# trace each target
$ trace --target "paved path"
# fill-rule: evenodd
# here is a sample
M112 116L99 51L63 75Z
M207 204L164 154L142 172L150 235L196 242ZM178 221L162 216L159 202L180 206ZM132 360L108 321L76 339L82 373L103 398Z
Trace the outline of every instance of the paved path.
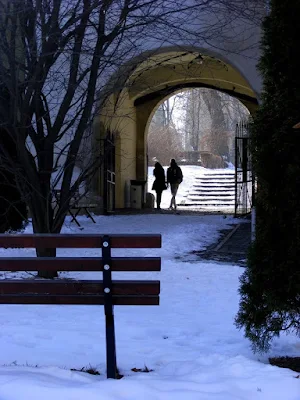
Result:
M210 260L235 264L242 266L246 266L247 251L251 241L251 223L250 219L242 218L239 225L232 225L232 229L228 229L221 231L221 237L218 242L213 244L203 251L193 251L193 261L195 261L195 255L198 260ZM214 215L223 214L220 212L206 212L202 210L192 209L189 210L179 207L177 213L173 211L164 209L160 210L154 209L127 209L117 210L116 214L122 215L151 214L169 214L192 215ZM184 261L191 261L185 254Z
M235 225L228 233L228 230L222 231L222 236L219 242L211 246L204 251L196 252L200 259L207 260L212 260L222 262L237 264L241 266L246 266L246 261L248 248L251 242L251 222L243 220L239 225Z

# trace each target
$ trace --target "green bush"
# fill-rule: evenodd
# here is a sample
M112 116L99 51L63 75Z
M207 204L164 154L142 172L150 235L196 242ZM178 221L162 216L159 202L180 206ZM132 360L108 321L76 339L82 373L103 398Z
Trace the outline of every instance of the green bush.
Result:
M280 335L281 331L294 332L300 336L300 173L300 130L293 129L294 124L300 121L300 36L298 27L300 18L300 0L289 1L285 0L272 0L271 11L263 23L262 54L259 67L263 80L263 89L260 107L253 120L251 131L252 138L251 143L254 169L258 184L256 203L257 216L256 239L249 252L247 267L241 278L240 292L241 296L240 307L236 319L237 327L245 329L245 336L250 339L255 351L267 351L273 338Z

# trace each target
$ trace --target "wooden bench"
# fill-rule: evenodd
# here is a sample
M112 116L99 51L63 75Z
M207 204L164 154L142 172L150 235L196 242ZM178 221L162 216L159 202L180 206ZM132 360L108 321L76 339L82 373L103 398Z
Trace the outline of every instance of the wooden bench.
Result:
M70 280L66 279L46 280L42 279L16 280L4 279L0 281L0 304L48 304L71 305L104 305L106 328L106 352L107 378L117 378L115 335L113 307L117 305L159 305L160 281L154 280L112 280L112 271L161 271L161 257L111 257L111 248L161 248L161 235L109 235L33 234L23 234L19 235L0 235L0 247L5 248L97 248L102 249L102 256L96 257L57 257L53 258L19 257L0 258L0 271L94 271L102 273L102 280Z
M90 214L90 210L99 207L99 203L98 205L95 201L95 199L91 198L87 195L83 196L76 194L73 198L69 208L69 212L72 217L71 222L75 222L79 227L81 226L77 219L77 217L80 213L83 209L84 210L87 217L91 219L95 224L96 222L91 213Z
M71 199L70 202L68 209L68 212L72 218L71 221L76 223L78 227L82 227L77 219L77 217L82 210L84 210L87 217L91 219L95 224L96 222L91 213L90 214L90 210L99 207L99 203L98 205L94 197L90 197L88 194L84 195L85 196L79 194L77 191ZM54 192L54 196L57 204L59 203L60 193L61 192L59 189L55 189Z

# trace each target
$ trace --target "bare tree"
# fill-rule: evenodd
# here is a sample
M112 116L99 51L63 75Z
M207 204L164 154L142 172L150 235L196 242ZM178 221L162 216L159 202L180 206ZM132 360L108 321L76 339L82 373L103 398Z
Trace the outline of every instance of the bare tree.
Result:
M167 98L157 109L150 124L148 134L148 154L149 164L152 165L157 161L167 166L172 158L178 158L181 153L183 147L181 134L176 127L174 121L174 116L175 112L178 108L178 104L182 97L181 93Z
M162 103L158 108L155 113L152 120L152 123L154 123L158 126L160 127L164 127L168 126L171 122L172 120L172 116L170 113L170 102L169 104L170 99L168 99Z
M163 165L169 165L171 159L173 158L177 159L182 151L181 139L179 134L174 125L161 126L154 124L152 124L149 129L148 138L148 152L149 164L153 166L156 161L158 161Z
M197 89L192 89L185 92L186 97L185 110L185 130L187 139L187 143L194 152L199 150L200 139L203 133L203 122L201 113L203 106L203 100L201 94L201 90Z
M187 148L196 151L202 150L209 151L217 155L224 156L229 159L232 152L230 151L233 145L233 140L235 131L235 127L238 122L245 119L249 113L246 108L239 100L217 90L204 88L196 88L184 92L185 100L184 104L185 124L184 128L186 137L186 144Z
M186 2L172 0L0 0L0 126L14 142L17 153L13 157L6 150L2 136L0 150L0 168L12 172L19 190L30 211L34 233L59 233L68 211L70 199L82 184L89 181L101 162L98 150L84 161L84 166L74 178L74 171L79 158L79 152L82 141L92 122L96 103L103 102L111 92L103 90L109 77L129 58L141 53L145 39L158 43L166 42L166 36L175 42L185 38L209 41L224 27L232 22L238 13L247 19L245 7L241 10L239 1L190 0ZM223 9L223 20L221 24L201 25L201 15L213 14ZM56 249L37 248L37 256L52 256L56 254ZM60 194L56 213L54 207L54 188L59 188ZM237 13L225 13L226 6ZM53 277L52 273L43 273L43 277ZM190 18L190 26L186 23Z

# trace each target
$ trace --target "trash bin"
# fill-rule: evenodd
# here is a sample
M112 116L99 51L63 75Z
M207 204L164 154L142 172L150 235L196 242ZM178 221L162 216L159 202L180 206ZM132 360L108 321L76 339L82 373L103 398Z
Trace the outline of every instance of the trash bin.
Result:
M132 180L129 182L131 183L130 190L130 202L131 208L141 209L143 204L143 197L144 187L146 183L146 181Z
M153 194L148 192L147 194L146 192L146 200L145 207L149 209L153 209L155 204L155 198Z

